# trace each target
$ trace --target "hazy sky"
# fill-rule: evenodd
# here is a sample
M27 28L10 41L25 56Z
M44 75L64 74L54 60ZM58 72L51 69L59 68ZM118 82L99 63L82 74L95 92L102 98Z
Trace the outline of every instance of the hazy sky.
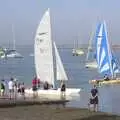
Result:
M96 27L96 23L100 20L106 20L108 31L109 39L115 44L119 42L120 36L120 12L119 14L120 8L120 0L0 0L0 44L9 44L9 41L12 45L12 24L14 25L16 44L33 44L34 42L34 38L36 29L39 22L46 9L49 7L51 11L52 31L53 36L53 40L55 40L57 44L73 44L73 43L75 39L79 39L79 44L87 43L90 38L91 31L92 32L94 32Z

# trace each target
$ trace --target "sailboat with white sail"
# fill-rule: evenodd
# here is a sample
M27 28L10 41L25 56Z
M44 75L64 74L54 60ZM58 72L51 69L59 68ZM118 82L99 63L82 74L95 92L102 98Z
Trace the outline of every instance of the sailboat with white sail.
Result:
M87 53L85 67L87 68L96 69L97 67L97 63L95 57L95 47L93 45L95 44L91 41L93 41L93 32L90 40L89 39L88 52Z
M105 22L98 24L96 32L96 40L95 38L96 42L96 59L98 67L98 72L103 75L105 75L105 74L109 76L111 79L107 81L102 79L100 80L91 80L88 82L95 84L93 83L109 84L117 84L119 83L120 85L120 78L118 78L117 79L116 74L120 72L119 67L118 61L117 60L114 55L112 50L110 49L110 45L108 39L107 33L106 24Z
M78 46L78 39L77 39L75 40L74 41L74 49L73 47L72 52L73 56L84 55L84 51L80 48Z
M52 40L51 29L50 12L50 10L48 9L43 16L37 29L35 38L34 51L35 68L37 77L39 78L42 83L47 82L54 87L52 88L54 89L43 90L45 89L39 89L38 91L38 95L60 95L61 91L60 92L60 88L56 89L53 88L56 88L56 81L58 80L63 81L67 81L68 79L67 75L64 68L63 64L56 46L55 41ZM79 93L81 89L77 88L66 88L66 95L76 94L80 94ZM26 94L29 93L29 94L33 93L32 88L30 89L26 89Z
M10 49L4 49L4 53L6 53L1 57L4 58L23 58L23 56L19 53L17 52L16 47L16 42L15 37L14 26L12 24L12 28L13 42L13 49L8 48Z

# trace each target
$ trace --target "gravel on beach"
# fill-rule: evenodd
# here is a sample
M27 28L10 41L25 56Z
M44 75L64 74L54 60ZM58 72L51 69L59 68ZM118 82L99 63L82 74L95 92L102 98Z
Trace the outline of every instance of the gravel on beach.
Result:
M0 120L120 120L120 116L109 114L111 113L96 112L92 112L86 109L74 108L67 108L69 107L64 108L63 106L49 105L34 105L30 106L31 105L27 106L20 106L4 108L0 108Z

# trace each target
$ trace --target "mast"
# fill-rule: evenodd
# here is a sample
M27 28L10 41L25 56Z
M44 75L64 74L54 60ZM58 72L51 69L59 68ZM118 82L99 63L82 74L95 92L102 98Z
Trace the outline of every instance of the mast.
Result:
M86 59L86 62L88 60L90 52L91 49L92 51L92 41L93 37L93 33L92 31L91 35L88 45L88 51Z
M15 38L15 33L13 23L12 26L12 32L13 44L13 50L17 50L16 49L15 43L16 45Z

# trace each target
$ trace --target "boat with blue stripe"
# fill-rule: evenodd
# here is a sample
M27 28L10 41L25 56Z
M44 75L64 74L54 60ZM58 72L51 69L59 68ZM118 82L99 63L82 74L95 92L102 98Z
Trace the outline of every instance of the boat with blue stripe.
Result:
M103 23L99 23L96 30L95 41L95 47L96 59L98 71L101 75L105 76L105 75L109 76L110 79L108 80L103 79L97 80L91 80L88 82L93 84L94 83L109 84L115 84L120 83L120 78L118 78L117 79L116 74L120 72L119 65L119 64L116 57L114 55L112 49L111 51L110 41L109 43L108 38L106 26L105 20Z

